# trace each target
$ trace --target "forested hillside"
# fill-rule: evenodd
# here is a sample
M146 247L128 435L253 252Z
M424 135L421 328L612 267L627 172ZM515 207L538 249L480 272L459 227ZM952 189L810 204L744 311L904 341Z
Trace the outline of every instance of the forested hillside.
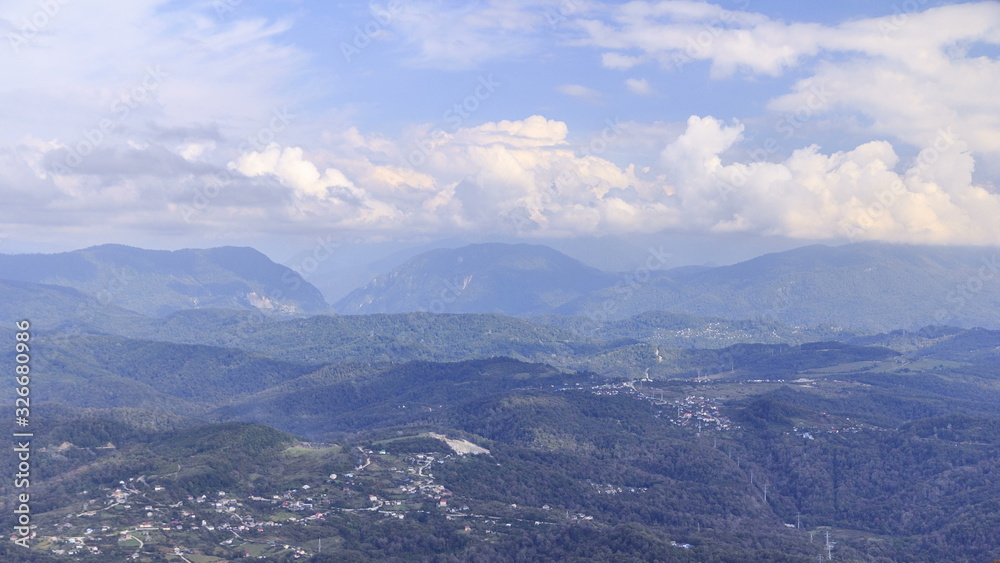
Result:
M530 270L564 272L536 294L524 314L407 312L358 315L310 315L228 300L253 285L203 287L222 301L165 311L125 305L182 278L196 285L234 275L245 281L267 279L211 253L147 254L124 248L72 254L63 278L51 278L46 260L31 258L22 273L35 281L2 281L7 296L0 311L14 318L27 307L37 313L27 330L12 323L0 328L9 365L28 365L30 403L22 401L30 431L30 503L21 503L11 482L0 497L0 523L13 530L20 504L31 504L30 547L6 542L0 549L4 561L375 561L813 561L826 554L835 560L922 563L1000 559L996 506L1000 419L1000 337L995 330L936 324L874 332L882 313L875 308L858 323L788 324L781 317L822 314L789 301L783 315L747 317L739 301L780 278L835 295L848 278L857 298L840 312L869 308L863 281L874 260L959 268L962 258L864 245L848 249L809 248L726 268L690 268L658 273L602 302L621 315L555 314L599 295L608 278L536 247L509 250L499 244L477 259L461 250L435 254L456 272L490 273L480 288L469 281L468 306L481 291L496 293L495 310L506 310L521 295L512 280ZM121 298L97 299L88 285L109 256L142 274ZM695 279L721 300L735 299L734 317L655 298L641 293L668 288L676 301ZM0 470L16 476L21 458L0 455ZM26 391L9 385L0 394L12 406ZM557 288L574 276L579 283L568 293ZM243 250L221 254L251 261Z

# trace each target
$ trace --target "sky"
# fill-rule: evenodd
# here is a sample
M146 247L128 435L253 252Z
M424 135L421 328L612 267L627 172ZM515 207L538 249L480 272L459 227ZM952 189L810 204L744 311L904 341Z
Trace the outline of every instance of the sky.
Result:
M5 0L0 9L0 252L67 250L107 242L157 248L251 245L289 256L323 240L380 243L466 239L573 240L582 237L647 237L667 232L706 240L738 237L810 242L882 241L915 244L1000 245L1000 3L917 0L816 2L779 0L604 2L588 0L331 2L314 0Z

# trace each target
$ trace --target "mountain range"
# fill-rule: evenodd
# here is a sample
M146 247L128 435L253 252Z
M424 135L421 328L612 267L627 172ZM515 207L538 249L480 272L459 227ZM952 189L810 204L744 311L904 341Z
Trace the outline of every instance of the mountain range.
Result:
M910 246L868 243L831 247L816 245L767 255L733 265L718 267L685 267L661 270L663 250L650 248L646 264L631 272L602 273L544 246L487 244L431 251L410 260L335 303L335 310L345 314L392 313L419 311L462 313L487 312L517 316L555 314L586 317L596 321L618 320L653 310L706 317L770 320L796 326L833 324L854 329L878 331L945 323L960 326L1000 327L1000 254L996 249Z
M181 309L214 308L258 309L282 314L316 314L328 312L329 308L319 291L291 269L274 263L262 253L250 248L227 247L170 251L149 250L110 244L65 253L0 255L0 278L8 290L37 294L30 302L57 299L63 316L70 310L81 315L100 309L100 316L125 314L130 312L148 316L162 316ZM44 305L42 311L53 307Z
M294 271L249 248L228 247L200 250L156 251L111 244L60 254L0 255L0 286L9 297L0 307L0 321L16 319L26 307L49 326L107 324L139 317L163 317L178 311L197 309L236 309L282 316L304 316L337 312L347 315L418 312L475 314L486 313L523 317L549 317L553 324L565 324L570 317L594 324L619 321L654 310L703 318L768 322L805 327L833 325L857 331L878 332L931 325L1000 328L1000 251L991 248L913 246L866 243L832 247L815 245L762 256L725 267L692 266L664 269L666 248L650 248L645 262L631 272L603 272L542 245L490 243L427 251L377 277L330 306L317 288Z
M251 248L228 248L166 252L107 245L58 255L0 256L0 334L8 366L30 364L29 386L0 386L0 401L22 400L23 430L31 431L31 538L29 550L7 541L0 545L2 561L312 561L812 561L828 547L819 539L830 532L837 559L894 562L980 561L1000 558L997 510L1000 336L997 313L993 255L988 250L879 245L811 246L722 267L664 268L665 249L652 249L641 267L623 274L599 271L545 246L489 244L422 253L345 298L335 315L312 284ZM0 524L14 531L19 505L13 495L0 495ZM0 455L0 470L16 475L21 458ZM13 320L29 319L32 327L16 338Z

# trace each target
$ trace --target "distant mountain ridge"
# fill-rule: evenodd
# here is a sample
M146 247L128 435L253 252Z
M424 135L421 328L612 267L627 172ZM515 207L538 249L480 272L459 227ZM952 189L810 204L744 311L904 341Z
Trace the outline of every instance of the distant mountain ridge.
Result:
M889 330L939 324L972 327L1000 328L1000 248L940 247L859 243L834 247L816 245L766 255L733 265L692 272L669 271L645 284L640 284L616 301L616 312L621 315L638 314L644 310L655 309L709 317L768 319L799 326L829 323L861 330ZM614 290L604 289L557 309L557 313L585 314L602 302L616 297Z
M490 243L423 252L329 306L318 289L291 269L275 263L253 248L228 247L169 251L145 250L121 245L106 245L57 254L0 255L0 286L6 297L0 305L0 320L18 319L29 313L51 328L90 327L106 322L136 323L132 316L163 317L178 311L197 309L251 310L297 316L339 313L348 315L417 312L552 317L545 323L587 331L586 324L596 325L657 311L676 315L802 327L838 327L871 333L938 325L1000 329L1000 249L980 247L938 247L861 243L832 247L817 245L762 256L729 266L639 270L621 273L603 272L543 245ZM557 320L553 315L574 317L578 320ZM659 321L650 319L653 332Z
M65 253L0 255L0 280L71 288L99 303L102 307L115 306L144 315L162 316L182 309L209 308L259 309L294 314L315 314L328 312L329 307L318 290L289 268L275 263L257 250L244 247L226 247L170 251L148 250L121 245L109 244Z
M499 313L517 316L544 313L572 300L613 283L613 276L583 264L551 248L539 245L488 243L471 245L456 249L438 249L418 255L386 274L379 276L367 285L352 292L335 304L335 310L345 314L361 314L420 311L439 313Z
M705 317L770 320L797 326L833 324L860 330L879 331L939 324L1000 328L1000 249L968 247L937 247L860 243L834 247L815 245L766 255L726 267L685 267L668 270L619 273L600 272L547 247L535 245L473 245L457 249L437 250L419 255L334 304L337 311L346 314L393 313L419 311L459 313L494 313L518 316L554 314L582 316L601 321L622 319L652 310Z

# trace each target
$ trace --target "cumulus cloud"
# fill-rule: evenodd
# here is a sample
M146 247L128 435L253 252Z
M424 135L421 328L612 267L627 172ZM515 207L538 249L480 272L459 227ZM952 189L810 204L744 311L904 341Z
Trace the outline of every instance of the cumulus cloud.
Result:
M392 140L351 130L337 138L337 149L307 155L299 148L272 146L240 156L231 166L242 174L273 177L297 195L293 205L301 216L329 214L330 184L343 185L355 196L341 212L325 218L332 226L364 228L370 232L406 230L410 232L488 232L524 235L571 235L596 231L655 231L668 225L672 213L661 199L667 194L663 186L648 180L632 166L622 168L596 153L591 147L604 148L604 142L578 146L569 143L566 123L535 115L522 120L507 120L458 129L454 132L434 131L429 139L417 137ZM367 222L348 221L349 216L366 214Z
M289 147L282 150L277 144L271 144L263 152L253 152L242 155L235 165L235 169L247 176L255 176L271 174L279 178L283 183L295 189L297 193L322 199L328 199L331 195L331 190L337 188L358 189L339 170L328 168L321 174L314 164L303 159L303 150L298 147Z
M843 237L917 243L1000 244L1000 224L988 218L1000 212L1000 195L971 181L975 163L963 140L946 133L924 148L911 166L897 172L900 160L890 142L873 141L849 150L824 155L816 145L797 150L783 162L724 163L722 154L742 140L742 126L737 123L728 125L710 117L691 117L687 131L662 151L660 163L676 188L677 202L688 227L720 232L744 232L812 239Z
M330 138L327 149L310 151L277 143L243 152L224 170L198 169L178 155L166 159L163 147L151 147L147 158L160 158L158 166L188 167L186 173L152 175L125 168L116 178L79 172L56 175L45 166L45 157L62 149L40 140L20 145L18 151L0 154L0 165L12 173L0 185L5 197L27 201L42 193L54 220L83 216L119 228L134 228L140 220L167 229L186 221L216 228L274 231L312 228L387 237L401 232L434 234L503 233L527 237L652 232L668 229L717 232L740 232L811 239L845 238L931 243L1000 243L1000 196L972 180L975 162L963 138L947 132L927 145L913 162L902 160L888 141L872 141L845 151L825 153L817 146L805 146L779 161L733 162L730 157L744 140L743 123L693 115L678 134L673 127L613 123L589 142L574 141L566 123L536 115L525 119L491 122L450 132L419 130L395 139L350 129ZM654 140L670 137L654 161L620 165L606 158L609 145L630 143L633 136ZM122 201L135 213L117 218ZM14 205L3 213L17 213Z
M305 158L303 149L299 147L287 147L283 149L278 144L272 144L262 151L254 151L241 155L232 167L245 176L273 176L282 184L292 189L293 194L300 203L293 205L296 211L307 211L327 216L330 220L343 222L343 226L367 226L380 224L399 218L400 212L390 204L376 200L365 190L357 186L336 168L328 167L321 172L313 162Z
M806 75L791 91L767 105L772 112L794 111L810 98L810 88L820 85L832 95L824 110L862 116L870 135L894 138L919 148L931 142L941 128L952 126L975 153L996 153L1000 147L1000 97L992 95L1000 84L1000 66L993 57L970 55L976 45L1000 45L1000 2L970 2L923 9L923 4L885 17L855 19L834 25L805 22L788 22L748 10L728 9L725 4L679 0L637 1L625 3L576 3L570 12L551 2L534 6L496 1L461 9L438 3L422 3L398 22L401 27L413 26L409 35L423 47L426 59L465 68L492 57L508 58L536 47L537 35L555 22L579 34L565 36L568 45L601 49L600 64L607 69L627 70L652 60L668 71L681 71L696 60L711 63L711 76L718 79L746 75L779 76L794 68ZM603 99L598 92L578 84L564 84L558 91L595 104ZM650 89L634 78L625 84L631 92L646 95ZM420 13L426 21L422 26L409 22Z
M990 59L970 60L955 60L945 68L931 72L913 72L896 62L873 63L868 61L821 65L814 76L797 82L791 92L770 101L769 108L776 112L793 112L818 101L815 88L820 85L825 95L822 110L837 110L847 113L861 113L872 123L868 128L872 135L891 136L917 147L932 143L942 130L951 128L967 142L970 149L976 153L994 155L1000 154L1000 99L990 94L1000 85L1000 63ZM860 82L866 84L864 88L857 87Z
M326 185L365 186L350 203L358 214L367 209L397 210L391 225L370 220L368 226L429 232L510 232L526 236L553 236L674 229L748 233L810 239L846 238L932 243L976 244L1000 242L1000 226L991 218L1000 212L1000 196L971 181L975 163L963 139L946 135L931 142L912 163L904 163L888 141L867 142L847 151L825 153L817 146L803 147L780 162L727 162L727 155L744 140L742 123L692 115L683 131L664 146L657 161L642 167L617 165L589 148L597 145L572 145L565 123L534 115L524 120L493 122L448 133L437 131L433 143L393 142L353 132L343 135L341 149L316 158L337 164L337 170L307 159L299 149L273 147L242 157L236 167L246 174L274 174L284 184L318 199L295 204L307 210L323 199ZM383 149L373 158L350 148L375 145ZM413 164L412 146L431 147Z

